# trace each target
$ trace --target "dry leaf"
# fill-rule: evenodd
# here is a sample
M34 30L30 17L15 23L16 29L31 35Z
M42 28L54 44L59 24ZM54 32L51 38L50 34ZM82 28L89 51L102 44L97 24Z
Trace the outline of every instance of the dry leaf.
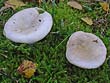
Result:
M0 10L0 12L1 12L6 9L12 7L12 5L8 4L7 3L7 2L4 3L5 7L4 5Z
M100 4L104 11L108 12L109 10L109 3L105 2L101 2L98 4Z
M82 10L82 8L81 4L77 3L79 2L73 1L69 1L67 4L71 7L81 10Z
M24 60L20 66L19 66L17 70L20 74L24 75L24 77L29 78L34 75L35 70L36 72L36 67L37 65L31 61L25 60Z
M88 25L92 25L93 23L92 19L87 17L82 18L80 19L82 20L88 24Z
M4 4L6 8L12 7L12 5L7 3L6 1Z
M24 77L27 78L31 78L31 77L34 73L36 70L32 68L27 68L29 69L24 70L24 75L25 73Z
M14 10L19 7L21 6L25 6L25 5L22 1L18 0L9 0L5 2L5 4L10 5Z

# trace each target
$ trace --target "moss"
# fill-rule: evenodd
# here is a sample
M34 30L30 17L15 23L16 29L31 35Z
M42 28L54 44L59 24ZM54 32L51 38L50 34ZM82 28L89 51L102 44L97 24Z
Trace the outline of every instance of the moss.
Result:
M100 11L92 10L92 12L79 11L79 10L72 9L68 6L67 6L66 2L62 3L61 1L59 4L53 7L51 4L49 5L46 4L45 7L42 5L40 6L44 8L54 16L54 22L53 27L50 33L42 40L32 45L22 44L15 43L5 38L2 33L3 33L3 31L4 23L16 12L22 9L23 9L23 7L19 8L15 11L14 11L11 9L4 10L2 14L0 13L0 59L0 68L5 68L5 70L4 71L10 75L10 76L15 78L20 81L18 82L21 83L27 83L28 81L28 79L26 79L18 74L16 71L17 67L19 66L22 61L22 60L26 59L31 60L37 63L38 63L38 75L33 76L30 80L33 82L31 83L110 83L110 69L108 65L107 60L105 62L101 67L93 70L90 70L82 69L70 64L65 57L66 45L68 38L73 32L80 31L84 31L93 33L100 37L104 42L107 48L107 50L110 51L110 28L105 29L106 31L106 33L104 35L101 33L103 29L96 28L95 32L93 29L94 29L93 26L90 26L81 21L80 18L84 16L89 16L95 19L100 17L95 13L98 13L102 18L104 13L100 7L99 10ZM13 82L12 79L11 79L4 75L0 75L0 83L11 83ZM25 7L24 8L32 7L33 5L29 4ZM3 3L3 0L0 1L0 7ZM108 52L107 57L108 57L110 53ZM110 26L109 22L108 24L108 28ZM104 26L105 25L100 26L103 28ZM57 33L51 33L53 32L59 32ZM107 19L110 19L108 16Z

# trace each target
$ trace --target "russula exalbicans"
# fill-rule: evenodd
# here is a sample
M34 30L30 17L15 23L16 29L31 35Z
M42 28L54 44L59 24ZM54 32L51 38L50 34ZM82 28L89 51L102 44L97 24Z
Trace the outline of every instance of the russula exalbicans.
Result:
M50 31L52 27L53 19L52 21L52 16L47 12L40 8L34 7L36 8L28 8L20 11L12 16L6 23L4 27L4 32L3 34L9 39L15 42L20 43L28 43L30 44L40 40L44 38Z
M103 64L106 58L106 55L107 51L105 46L101 39L95 35L91 33L81 32L83 31L79 31L74 33L70 36L70 37L67 43L66 57L67 59L70 63L82 68L88 69L92 69L97 68Z

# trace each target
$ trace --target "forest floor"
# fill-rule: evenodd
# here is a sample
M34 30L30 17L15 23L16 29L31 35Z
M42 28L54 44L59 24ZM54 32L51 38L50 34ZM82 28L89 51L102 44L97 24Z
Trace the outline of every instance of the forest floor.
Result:
M26 8L33 7L37 6L38 5L32 3L28 3L26 6L17 8L16 10L11 9L13 8L8 8L1 12L0 13L0 67L1 71L3 68L3 72L0 75L0 83L17 83L16 80L19 83L110 83L110 57L109 59L110 53L110 15L106 15L106 13L99 4L98 2L93 4L89 4L88 2L79 2L83 5L87 4L86 5L86 8L82 10L75 9L68 6L66 1L62 2L62 1L58 3L53 5L51 3L49 4L41 4L40 7L44 9L50 13L53 17L53 26L51 32L42 40L31 45L27 44L23 44L15 43L6 38L3 34L3 32L4 26L6 22L12 15L21 10ZM100 38L101 38L107 48L107 56L106 60L102 66L96 69L90 69L90 70L77 67L73 65L68 62L65 56L66 50L66 46L69 36L76 31L82 31L92 33L96 35ZM30 60L38 64L37 70L34 76L33 76L29 79L27 79L20 75L18 73L16 70L23 60ZM93 25L89 25L82 21L81 18L87 16L93 19ZM0 8L3 6L4 0L0 0ZM92 10L87 9L90 7Z

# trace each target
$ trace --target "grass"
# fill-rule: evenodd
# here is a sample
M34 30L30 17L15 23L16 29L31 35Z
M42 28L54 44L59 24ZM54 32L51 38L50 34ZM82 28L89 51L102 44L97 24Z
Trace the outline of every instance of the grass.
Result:
M0 83L16 83L15 80L17 80L21 83L31 83L110 83L110 68L108 64L109 60L110 52L110 22L110 16L106 16L107 23L106 21L107 26L105 26L105 23L101 24L101 27L98 27L98 25L92 26L90 26L80 20L81 17L88 16L94 19L103 18L105 13L102 9L98 4L94 5L94 9L91 11L84 11L86 10L81 11L74 9L73 9L68 6L67 7L66 0L65 2L61 2L56 6L48 5L47 4L39 6L43 8L53 15L54 21L54 23L51 32L42 40L33 44L33 45L15 43L9 40L5 37L3 35L3 28L5 23L13 14L22 9L35 6L35 4L28 4L24 7L19 8L14 11L10 8L3 11L3 13L0 13L0 68L3 68L7 75L0 74ZM106 46L108 51L107 56L107 58L104 64L100 67L96 69L86 70L88 69L82 69L73 65L69 63L65 57L66 48L66 44L69 37L69 36L73 33L77 31L81 31L90 32L97 35L98 36L102 39ZM31 60L36 63L38 63L37 73L31 78L27 79L17 73L16 70L23 60ZM4 6L3 5L4 0L0 0L0 7ZM59 32L57 33L52 33L54 32Z

